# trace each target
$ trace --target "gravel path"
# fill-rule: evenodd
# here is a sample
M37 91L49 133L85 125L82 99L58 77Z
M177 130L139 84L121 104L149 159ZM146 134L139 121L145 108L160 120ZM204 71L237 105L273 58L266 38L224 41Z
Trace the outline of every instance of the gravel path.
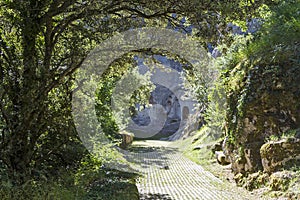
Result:
M229 185L224 183L209 172L205 171L201 166L191 161L185 157L176 148L172 147L170 142L156 141L145 141L141 142L135 142L131 150L134 152L130 154L128 159L133 163L133 168L141 173L142 175L137 181L137 185L140 195L140 199L145 200L152 200L156 199L165 200L195 200L199 199L208 200L224 200L228 199L232 200L236 199L238 200L257 199Z

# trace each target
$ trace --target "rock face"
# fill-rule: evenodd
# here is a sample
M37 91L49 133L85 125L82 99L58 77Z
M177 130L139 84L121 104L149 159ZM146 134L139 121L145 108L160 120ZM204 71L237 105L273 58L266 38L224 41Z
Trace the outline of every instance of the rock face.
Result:
M290 181L294 178L293 174L292 174L288 172L276 172L272 174L269 179L269 186L271 190L276 191L286 191L288 188ZM297 199L299 198L294 198ZM292 197L291 199L293 199Z
M154 105L157 104L162 105L166 113L167 117L167 118L161 131L151 138L159 139L163 137L167 137L175 133L179 128L181 121L181 106L180 106L178 98L176 97L174 93L167 88L161 85L156 85L156 86L155 90L151 93L151 96L149 100L150 105ZM136 124L141 126L145 126L149 124L151 120L149 115L148 112L149 108L146 108L140 112L135 116L132 118L133 120Z
M263 169L260 153L260 147L264 144L266 139L272 135L279 137L287 131L296 129L300 127L300 104L299 100L300 96L299 89L300 76L293 74L289 69L290 65L283 65L281 66L267 66L253 67L250 71L245 74L244 82L240 82L237 90L228 93L228 104L231 109L228 109L226 130L227 134L231 141L227 143L226 148L232 163L232 168L235 173L255 172ZM232 73L232 84L237 84L235 77L241 74L236 75ZM239 70L237 65L236 73ZM300 72L298 68L297 74Z
M279 145L287 145L287 143L277 144L273 144L263 148L264 161L269 163L267 164L262 162L261 153L261 147L270 136L275 136L280 139L285 133L294 131L300 128L300 70L300 54L299 33L293 35L298 28L296 24L288 22L295 18L299 19L299 15L294 12L286 12L285 9L298 8L299 4L290 3L278 5L278 9L273 13L268 22L264 24L259 35L254 35L254 39L243 47L238 46L241 44L237 39L238 45L232 43L232 51L236 52L237 49L244 53L236 55L232 54L228 57L229 60L226 65L226 71L223 73L227 104L226 123L224 126L228 140L226 146L226 151L231 159L232 167L235 173L247 174L261 170L265 167L269 170L268 166L276 165L280 162L290 158L287 152L292 151L289 147L281 148L272 153ZM248 23L249 32L255 32L259 27L262 22L258 19L254 19ZM278 161L276 160L280 153L285 154ZM279 16L287 20L278 20ZM300 137L295 134L291 137ZM273 155L269 159L268 154ZM243 42L248 43L249 40ZM278 48L280 46L285 48Z
M163 86L157 85L155 90L152 92L151 96L153 97L152 100L152 104L159 104L163 106L164 107L167 114L167 119L163 128L160 132L159 134L168 136L176 132L178 129L180 125L181 119L181 106L180 106L178 98L176 97L174 93L167 88Z
M290 139L286 139L274 142L269 142L263 145L260 150L260 153L262 161L263 168L265 172L271 173L279 170L283 168L283 167L287 168L297 164L298 163L300 163L300 139L294 138L288 138Z
M199 118L197 118L195 109L194 108L195 101L191 97L187 97L186 92L183 86L183 78L181 73L182 68L178 63L164 60L164 62L172 70L163 70L159 68L152 71L151 81L156 87L152 92L149 101L149 107L139 105L138 114L132 117L132 122L129 126L129 132L133 132L137 138L175 140L180 138L185 134L195 129L194 124L198 123ZM147 68L142 68L141 70L147 71Z
M244 146L239 149L233 150L229 155L230 162L232 163L232 168L235 173L240 173L244 174L246 172L254 172L258 170L256 169L261 169L261 159L260 155L259 150L263 142L259 141L257 142L247 143L246 142Z

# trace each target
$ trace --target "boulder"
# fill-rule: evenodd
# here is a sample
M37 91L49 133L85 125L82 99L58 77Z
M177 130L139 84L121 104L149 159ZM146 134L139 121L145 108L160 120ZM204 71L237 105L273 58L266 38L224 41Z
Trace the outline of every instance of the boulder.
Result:
M232 80L231 85L240 84L240 88L233 92L227 94L228 109L226 127L225 126L226 134L230 140L228 140L226 148L232 162L232 168L235 173L249 173L256 172L263 169L260 156L260 148L270 136L275 136L280 138L287 131L296 129L300 127L300 105L299 100L300 96L299 89L300 76L290 80L288 77L294 77L288 70L289 65L275 66L265 66L253 67L249 72L245 73L245 78L239 81L249 81L250 85L247 86L248 82L238 83L235 78L240 75L241 66L239 65L232 71L237 74L232 75Z
M260 154L264 171L270 173L277 171L278 171L283 168L286 168L293 167L295 164L300 162L300 139L296 138L290 138L288 139L283 139L279 141L272 141L267 143L262 146L260 150Z
M230 164L230 163L226 156L223 152L224 151L215 151L215 155L217 160L219 164L223 165L227 165Z
M252 191L255 189L258 189L262 187L267 185L269 181L269 175L260 171L255 173L250 174L246 177L244 178L243 183L243 188L244 186L247 190Z
M280 172L276 172L271 175L269 181L269 186L271 190L276 191L286 191L288 188L290 182L294 177L294 173L292 173L287 171L284 171Z
M121 134L122 138L122 141L120 145L121 148L126 149L131 143L132 145L133 139L133 134L123 131Z

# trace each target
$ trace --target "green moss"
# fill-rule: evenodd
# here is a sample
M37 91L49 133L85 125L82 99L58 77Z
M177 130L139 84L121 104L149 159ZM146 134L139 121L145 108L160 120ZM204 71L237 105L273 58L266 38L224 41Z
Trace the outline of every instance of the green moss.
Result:
M268 174L262 173L264 172L259 171L259 172L251 174L247 177L245 177L243 183L244 181L243 188L244 186L247 190L252 191L252 190L261 188L267 185L269 178Z

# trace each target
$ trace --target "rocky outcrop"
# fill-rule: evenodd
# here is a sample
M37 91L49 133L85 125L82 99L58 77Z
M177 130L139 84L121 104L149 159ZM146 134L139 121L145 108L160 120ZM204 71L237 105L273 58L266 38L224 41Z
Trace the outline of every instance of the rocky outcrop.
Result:
M151 93L149 100L149 106L143 105L137 105L135 109L138 111L136 115L132 117L132 122L130 122L128 131L133 132L137 138L159 139L170 140L175 140L180 138L199 127L196 125L199 124L199 118L194 108L195 100L186 94L186 90L183 86L183 81L182 75L180 72L182 69L178 63L169 61L168 66L170 67L171 71L159 69L160 68L155 69L151 78L152 83L156 86L155 88ZM142 69L146 71L148 69Z
M126 130L135 134L136 138L158 139L167 140L176 140L185 136L199 127L199 122L202 120L200 111L196 111L195 106L197 104L196 97L193 91L191 91L185 86L188 81L184 76L183 69L185 65L174 59L167 58L166 56L154 55L154 58L165 67L159 65L147 66L144 62L140 62L138 70L140 74L145 74L149 72L151 75L150 79L151 83L155 85L155 89L151 93L148 103L141 105L137 104L132 107L133 115ZM216 72L212 69L205 81L212 83L212 78L211 74Z
M159 132L150 138L152 138L159 139L165 137L167 137L175 133L179 128L181 121L181 107L178 99L174 93L169 89L168 88L161 85L156 85L155 89L151 94L149 101L150 106L151 105L161 105L163 109L163 112L160 112L152 113L156 115L159 114L166 116L165 122L164 122L163 126ZM136 124L140 126L145 126L149 125L151 121L151 116L150 109L149 107L143 109L136 114L138 115L133 116L132 119L135 123ZM154 117L156 116L152 116L152 118Z
M269 142L263 145L260 150L260 153L262 161L263 168L265 172L271 173L279 170L283 168L288 168L293 166L300 162L300 139L294 138L290 138L274 142Z
M241 76L238 73L239 68L235 69L237 74L232 74L232 81L230 84L239 84L239 89L228 93L228 103L229 107L227 115L227 121L226 130L230 140L227 144L228 153L232 163L232 168L235 173L255 172L263 169L260 153L261 146L265 143L266 139L272 135L279 137L284 133L290 130L296 129L300 127L300 105L299 100L300 96L299 89L300 76L295 76L289 69L289 65L281 66L267 66L253 67L239 83L236 82L236 76Z
M232 47L227 52L229 53L227 57L228 61L225 62L226 69L222 75L226 94L227 106L225 131L228 137L227 150L231 160L234 172L246 174L264 169L260 152L261 147L270 136L274 136L281 138L283 134L300 128L300 65L299 61L300 50L298 26L294 23L289 23L294 19L299 19L299 15L294 12L285 12L299 5L296 2L280 4L276 10L264 24L259 34L253 36L253 40L245 40L241 42L240 38L232 43ZM259 27L261 22L258 18L248 22L249 32L255 32ZM276 144L269 148L275 148L280 144ZM268 151L276 160L276 155ZM286 158L290 158L288 154L285 154ZM278 150L278 153L285 153ZM237 28L236 33L240 32ZM285 147L281 150L285 151ZM264 158L271 159L266 156Z

